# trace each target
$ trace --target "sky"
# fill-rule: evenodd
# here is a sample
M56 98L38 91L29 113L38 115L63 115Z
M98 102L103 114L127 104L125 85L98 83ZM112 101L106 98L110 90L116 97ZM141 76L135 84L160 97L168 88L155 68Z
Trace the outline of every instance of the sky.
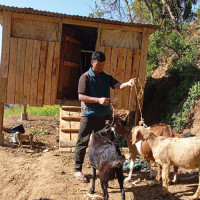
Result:
M22 8L24 7L36 9L35 10L47 11L59 13L72 15L89 16L89 12L90 14L92 11L91 7L95 6L94 5L94 0L0 0L0 5L11 6ZM1 25L0 28L0 54L1 56L2 29Z
M55 12L72 15L88 16L92 11L91 6L94 6L94 0L0 0L0 4L2 5L18 7L28 7L38 10L46 11Z

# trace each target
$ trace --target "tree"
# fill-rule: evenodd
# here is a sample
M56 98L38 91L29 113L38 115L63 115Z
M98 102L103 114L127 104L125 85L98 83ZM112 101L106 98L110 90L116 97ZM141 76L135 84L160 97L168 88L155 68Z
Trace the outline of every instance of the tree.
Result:
M151 23L155 24L160 25L167 28L176 29L181 36L182 28L182 24L185 22L194 18L193 6L194 6L199 2L196 0L97 0L94 7L92 17L103 17L111 19L117 19L123 21L135 22L140 23Z

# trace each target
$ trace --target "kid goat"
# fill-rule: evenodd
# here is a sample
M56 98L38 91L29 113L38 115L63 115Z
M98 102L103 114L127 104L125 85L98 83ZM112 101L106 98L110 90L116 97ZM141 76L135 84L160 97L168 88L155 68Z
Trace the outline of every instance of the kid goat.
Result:
M150 146L152 150L154 158L156 163L160 164L162 167L163 192L164 197L168 193L169 193L168 189L167 180L169 175L170 167L171 165L188 169L191 169L200 168L200 138L195 137L187 138L167 138L159 136L157 136L149 130L143 127L139 126L135 127L134 132L133 144L138 141L141 140L145 140ZM192 199L197 199L200 195L200 181L196 192L191 198ZM199 177L200 179L200 174Z
M104 200L108 200L108 193L107 189L108 185L108 181L114 178L116 174L120 187L122 200L125 200L125 194L123 186L123 183L124 179L122 165L124 161L125 158L121 154L120 150L109 138L113 138L113 134L112 129L110 125L106 125L105 128L93 134L92 140L90 146L88 154L90 162L93 168L93 178L92 187L90 191L90 193L94 193L95 188L96 170L99 170L99 176L102 189L103 193L103 198Z

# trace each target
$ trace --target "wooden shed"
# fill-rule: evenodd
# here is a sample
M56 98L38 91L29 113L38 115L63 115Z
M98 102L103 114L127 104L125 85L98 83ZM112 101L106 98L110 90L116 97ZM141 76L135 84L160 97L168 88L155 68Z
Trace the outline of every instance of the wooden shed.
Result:
M104 71L109 73L118 80L122 82L128 80L132 77L138 77L144 88L145 82L147 53L149 38L150 34L154 33L157 27L152 25L128 23L97 18L93 18L54 13L35 10L28 8L20 8L4 6L0 5L0 19L3 29L2 48L0 72L0 133L2 133L4 106L5 103L35 106L52 105L57 104L69 106L78 106L79 104L77 93L78 82L80 75L89 69L91 56L92 53L96 48L106 53L106 62ZM124 109L134 111L138 110L136 101L135 90L131 90L127 87L124 91L116 90L111 90L111 99L115 99L117 109ZM80 112L79 108L73 107L71 112ZM71 117L78 123L80 115ZM61 120L69 121L69 117L61 116ZM70 131L70 141L72 138L73 130ZM70 112L69 107L65 107L65 111ZM143 99L140 100L142 105Z

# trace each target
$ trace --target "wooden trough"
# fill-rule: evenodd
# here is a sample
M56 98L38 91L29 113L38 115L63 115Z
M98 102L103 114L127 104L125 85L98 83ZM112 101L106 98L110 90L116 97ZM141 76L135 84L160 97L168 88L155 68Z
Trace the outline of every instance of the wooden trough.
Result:
M134 77L139 78L142 86L144 88L145 83L147 52L149 39L150 34L154 33L158 26L119 22L103 19L68 15L41 11L34 10L29 8L20 8L4 6L0 5L0 21L3 28L2 49L0 73L0 133L2 133L4 108L4 103L20 104L34 106L52 105L59 104L65 106L80 106L77 95L78 81L81 74L88 70L90 66L91 53L96 49L103 51L106 56L105 72L109 73L114 77L121 82L126 81ZM67 111L61 107L60 142L62 150L75 143L70 141L75 141L77 136L77 131L79 128L80 108L75 111L71 110ZM138 108L134 89L127 88L123 91L115 90L111 90L111 98L116 100L116 109L124 109L136 112L136 123L138 120ZM143 103L143 99L141 99L141 103L141 107Z

